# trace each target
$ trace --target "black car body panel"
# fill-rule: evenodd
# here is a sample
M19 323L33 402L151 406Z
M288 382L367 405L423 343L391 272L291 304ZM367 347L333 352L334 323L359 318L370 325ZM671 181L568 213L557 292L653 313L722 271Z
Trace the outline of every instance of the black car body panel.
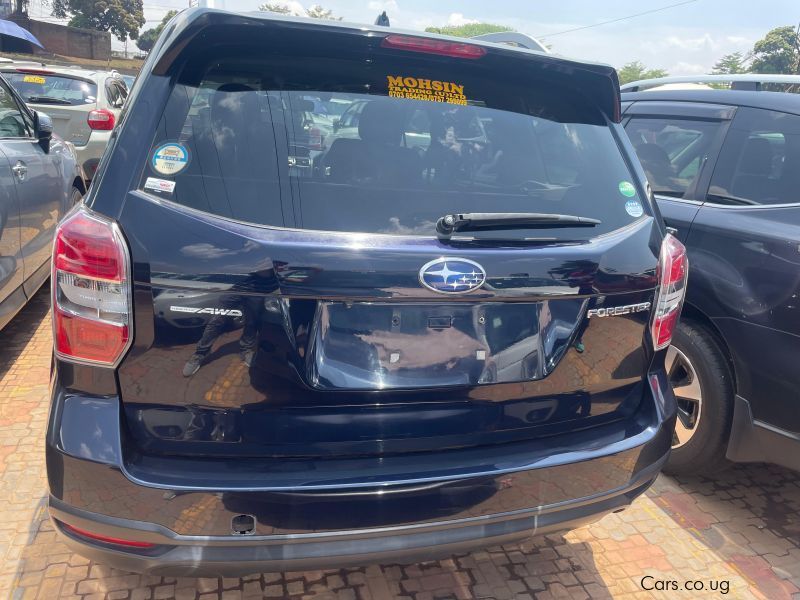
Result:
M386 49L388 30L190 9L171 21L144 66L87 200L88 211L113 221L129 250L133 341L109 368L56 356L47 451L52 513L68 542L100 560L138 571L211 574L403 559L442 554L576 525L627 505L651 483L668 453L675 407L663 368L664 351L653 350L651 318L665 231L619 121L617 80L613 69L485 43L479 61ZM515 129L577 141L572 149L605 149L580 167L593 174L583 181L553 142L547 183L525 180L499 189L531 149L486 146ZM597 220L590 227L562 225L437 237L432 226L443 213L486 211L487 205L509 212L565 213ZM310 94L323 104L334 92L341 102L366 103L356 137L336 137L322 149L308 153ZM436 69L475 92L453 102L387 101L386 76L414 67L420 87L442 85ZM426 161L425 181L377 186L353 165L380 164L375 179L419 159ZM261 126L230 112L231 105L261 119L268 113L276 142L240 129L229 152L219 152L229 128ZM188 164L154 191L158 152L167 143ZM395 104L409 107L401 148L383 139ZM507 95L486 84L500 72L517 74ZM95 536L150 542L147 550L122 549ZM472 161L469 181L459 179L468 169L436 144ZM319 70L311 56L327 56L340 70ZM243 534L231 524L238 518L253 525ZM273 152L278 160L243 169ZM453 124L434 134L434 118ZM538 99L526 96L530 85L541 85ZM513 105L517 94L532 107ZM221 135L203 137L202 126Z
M800 131L800 98L796 94L729 90L651 91L622 94L628 106L624 118L679 120L684 118L720 123L713 144L709 146L696 184L679 198L656 195L665 223L678 230L677 236L687 245L691 266L685 312L712 325L725 346L735 375L736 399L727 457L736 461L768 461L799 469L800 417L798 410L798 377L793 358L800 349L800 313L796 302L800 289L800 245L800 191L788 178L797 175L795 149ZM754 174L737 185L780 186L769 201L736 204L721 198L718 182L729 168L731 154L744 148L756 121L775 121L774 131L781 131L786 148L782 164L785 175L776 182L771 175Z

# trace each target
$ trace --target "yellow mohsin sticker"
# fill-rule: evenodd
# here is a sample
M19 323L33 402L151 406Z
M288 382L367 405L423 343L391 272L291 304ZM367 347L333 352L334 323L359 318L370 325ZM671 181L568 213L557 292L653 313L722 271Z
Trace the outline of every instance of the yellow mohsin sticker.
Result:
M25 75L23 78L23 82L28 83L45 84L46 81L44 77L35 75Z
M387 75L389 97L393 97L465 105L467 104L467 99L464 93L464 86L450 82L421 78Z

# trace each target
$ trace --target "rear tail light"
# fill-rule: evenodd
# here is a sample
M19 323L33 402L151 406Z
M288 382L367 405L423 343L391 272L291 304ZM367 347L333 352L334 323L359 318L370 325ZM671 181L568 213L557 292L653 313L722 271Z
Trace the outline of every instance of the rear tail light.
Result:
M309 131L309 148L312 150L324 150L324 137L320 129L316 127L312 127Z
M655 300L651 326L651 334L655 350L660 350L670 345L673 334L678 322L686 290L688 271L688 261L684 245L669 232L662 242L658 267L658 276L659 284Z
M115 123L115 117L114 113L106 109L97 109L89 112L87 119L89 127L93 130L113 130Z
M153 548L155 544L147 542L112 537L94 533L65 523L60 523L66 531L84 538L94 541L132 548L145 549Z
M116 365L131 343L131 302L130 271L127 246L115 222L91 211L82 204L65 217L56 230L53 253L52 274L52 302L55 352L62 359L108 366Z
M390 34L383 38L381 47L462 58L471 59L477 59L483 57L486 53L486 49L480 46L465 43L396 34Z

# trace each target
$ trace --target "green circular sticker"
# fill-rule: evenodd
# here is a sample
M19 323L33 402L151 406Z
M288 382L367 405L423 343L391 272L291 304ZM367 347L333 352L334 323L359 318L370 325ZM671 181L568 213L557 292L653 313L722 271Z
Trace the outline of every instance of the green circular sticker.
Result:
M636 190L632 183L628 181L621 181L618 186L621 194L626 197L632 197L636 195Z

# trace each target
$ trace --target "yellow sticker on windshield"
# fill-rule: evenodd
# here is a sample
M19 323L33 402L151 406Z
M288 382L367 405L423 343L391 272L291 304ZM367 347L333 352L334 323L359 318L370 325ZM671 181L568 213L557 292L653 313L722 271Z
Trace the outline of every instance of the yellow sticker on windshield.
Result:
M36 75L25 75L23 78L23 82L28 83L45 84L46 80L45 77L40 76Z
M462 105L467 105L467 99L464 93L464 86L451 82L412 77L395 76L387 75L389 97L391 97L440 102Z

